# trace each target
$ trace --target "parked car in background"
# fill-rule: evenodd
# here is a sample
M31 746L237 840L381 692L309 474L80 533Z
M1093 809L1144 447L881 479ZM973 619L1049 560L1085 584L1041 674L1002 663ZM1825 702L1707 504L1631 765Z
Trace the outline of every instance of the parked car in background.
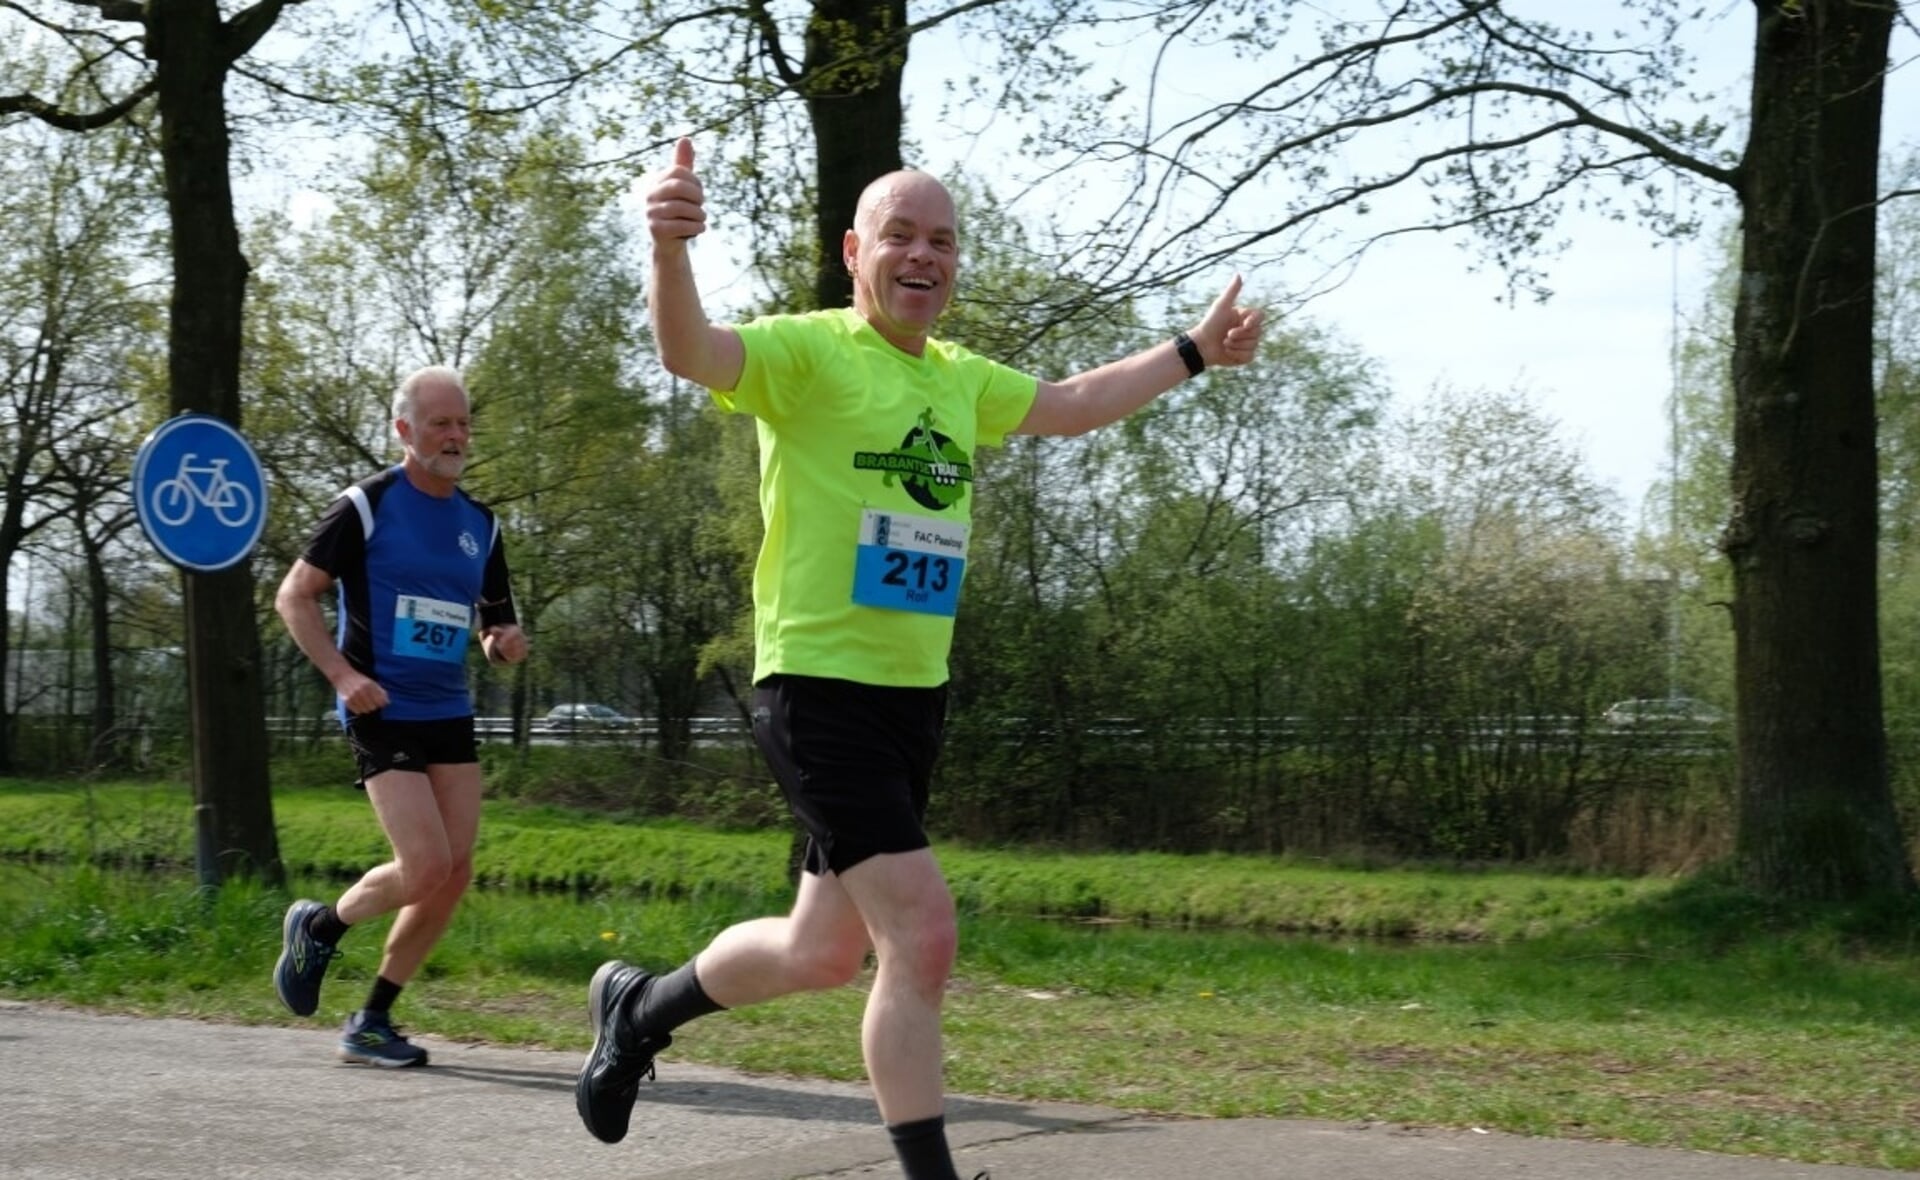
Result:
M544 732L575 732L631 730L636 726L633 719L604 704L590 703L568 703L555 706L535 724L535 729Z
M1601 716L1607 725L1617 728L1687 728L1716 726L1726 721L1726 714L1714 705L1689 696L1672 696L1663 698L1645 698L1620 701L1608 707Z

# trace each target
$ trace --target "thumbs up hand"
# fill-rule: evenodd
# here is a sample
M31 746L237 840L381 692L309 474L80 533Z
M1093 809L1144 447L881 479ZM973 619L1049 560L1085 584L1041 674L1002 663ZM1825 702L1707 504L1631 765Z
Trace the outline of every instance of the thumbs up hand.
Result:
M1242 290L1242 278L1236 274L1221 295L1216 298L1201 321L1189 333L1208 366L1235 366L1247 364L1255 358L1261 338L1264 316L1262 309L1241 307L1236 302Z
M648 175L644 181L647 224L656 246L692 238L705 231L706 225L703 188L693 169L694 151L691 139L681 138L675 144L672 164Z

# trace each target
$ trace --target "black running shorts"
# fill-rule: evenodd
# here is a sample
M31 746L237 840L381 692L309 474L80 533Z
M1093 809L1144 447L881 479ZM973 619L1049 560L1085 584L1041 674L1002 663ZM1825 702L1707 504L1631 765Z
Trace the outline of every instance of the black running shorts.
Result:
M757 746L768 762L794 815L809 835L803 868L810 873L841 872L876 854L912 851L930 846L923 825L932 773L942 742L948 689L883 687L836 679L776 674L761 680L754 689L752 727Z
M360 787L373 776L395 770L425 773L430 765L474 763L478 761L473 716L427 721L387 721L370 714L348 716L344 732L356 762Z

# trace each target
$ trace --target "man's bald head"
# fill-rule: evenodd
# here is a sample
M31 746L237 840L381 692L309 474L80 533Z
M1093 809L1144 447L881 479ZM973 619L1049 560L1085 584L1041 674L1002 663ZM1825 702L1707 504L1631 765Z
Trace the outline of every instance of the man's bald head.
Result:
M945 185L928 173L912 170L899 170L882 175L868 184L857 202L854 230L866 236L875 217L883 217L904 203L916 203L914 207L944 210L943 222L949 230L953 230L956 219L954 202ZM927 205L918 205L917 201L926 201Z
M854 281L854 308L880 333L902 350L920 356L931 328L949 301L958 261L957 215L952 197L943 184L924 172L894 171L878 178L864 189L856 209L855 226L844 235L843 260Z

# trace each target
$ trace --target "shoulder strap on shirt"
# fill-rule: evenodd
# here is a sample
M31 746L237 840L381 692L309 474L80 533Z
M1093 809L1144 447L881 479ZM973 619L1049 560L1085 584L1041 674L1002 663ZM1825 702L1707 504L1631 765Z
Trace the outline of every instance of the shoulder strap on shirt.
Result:
M364 539L371 540L375 526L375 507L400 473L401 469L395 466L346 488L341 494L351 501L361 521Z

